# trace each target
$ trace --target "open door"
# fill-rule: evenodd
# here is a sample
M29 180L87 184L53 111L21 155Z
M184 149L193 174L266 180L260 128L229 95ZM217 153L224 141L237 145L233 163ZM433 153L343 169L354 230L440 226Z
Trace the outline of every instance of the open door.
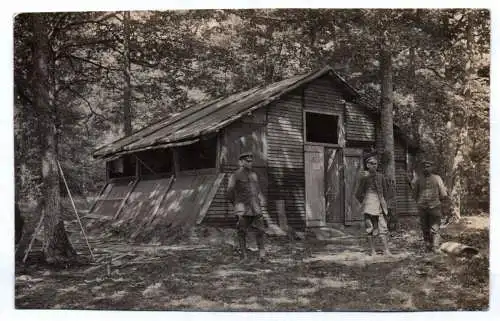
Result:
M325 187L326 209L326 223L344 223L343 181L342 164L343 166L342 149L329 147L325 149Z
M324 167L325 159L324 146L304 145L304 152L306 193L306 227L317 227L325 225L325 171Z
M344 148L344 184L345 206L345 224L349 225L357 221L362 221L361 205L355 196L355 194L363 166L362 158L363 150L355 148Z

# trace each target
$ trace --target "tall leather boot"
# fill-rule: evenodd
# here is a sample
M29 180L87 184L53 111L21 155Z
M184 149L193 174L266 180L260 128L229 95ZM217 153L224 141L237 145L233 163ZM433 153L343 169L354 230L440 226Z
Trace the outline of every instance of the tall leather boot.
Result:
M372 235L369 235L368 238L368 240L370 248L370 255L375 256L376 254L375 246L374 244L374 240Z
M433 252L435 253L439 253L440 241L440 235L437 233L432 233L431 247Z
M384 254L388 256L392 255L392 254L389 249L388 243L388 239L387 235L383 234L381 234L380 237L382 241L384 248Z
M240 251L240 258L243 262L243 260L247 260L248 256L247 254L246 239L246 234L243 232L238 232L238 239Z
M259 233L256 234L256 239L259 251L259 260L264 261L266 255L265 251L264 240L264 233L259 232Z

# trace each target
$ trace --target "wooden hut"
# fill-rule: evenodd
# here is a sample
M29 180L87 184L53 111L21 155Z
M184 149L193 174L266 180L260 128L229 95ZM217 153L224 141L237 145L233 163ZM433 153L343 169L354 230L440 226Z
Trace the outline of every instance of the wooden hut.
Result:
M300 229L325 226L335 223L348 225L361 220L360 205L352 195L361 169L363 149L372 147L381 148L382 141L380 133L379 115L376 109L363 102L361 95L344 81L332 68L326 67L316 71L238 93L187 109L96 150L93 156L107 161L107 183L92 210L94 214L111 216L118 220L127 220L134 223L134 236L145 234L154 235L158 231L188 224L200 223L221 226L235 226L230 203L224 198L229 174L238 167L238 154L243 150L252 150L254 154L254 168L259 175L266 200L264 211L268 223ZM395 155L397 178L397 210L400 215L411 215L417 211L411 197L406 174L412 149L399 129L395 126Z

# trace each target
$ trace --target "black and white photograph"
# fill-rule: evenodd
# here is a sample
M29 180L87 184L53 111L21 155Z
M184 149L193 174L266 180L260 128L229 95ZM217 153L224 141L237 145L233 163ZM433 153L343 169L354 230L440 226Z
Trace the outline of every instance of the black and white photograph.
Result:
M485 8L358 8L156 9L149 10L18 12L13 19L13 92L12 111L13 133L13 199L4 205L13 216L8 246L12 251L14 310L180 311L193 312L369 312L488 311L490 307L490 72L491 9Z

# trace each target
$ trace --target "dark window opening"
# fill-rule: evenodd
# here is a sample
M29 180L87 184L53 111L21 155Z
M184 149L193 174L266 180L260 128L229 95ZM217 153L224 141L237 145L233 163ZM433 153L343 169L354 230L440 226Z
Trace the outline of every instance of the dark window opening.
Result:
M137 155L139 162L141 176L147 176L168 173L173 173L173 166L172 149L156 149L154 150L146 151L138 153Z
M310 112L306 112L306 141L309 142L317 143L338 144L338 116L326 114L314 113Z
M349 140L348 140L345 147L350 148L362 148L364 149L375 148L373 144L374 144L374 142L368 141Z
M135 157L130 155L127 155L111 161L109 161L109 177L111 178L130 177L135 176L136 172L135 170L136 166L135 161Z
M216 162L217 139L218 138L214 137L206 140L202 140L196 143L178 148L179 162L179 166L181 171L186 170L192 170L210 168L216 168Z

